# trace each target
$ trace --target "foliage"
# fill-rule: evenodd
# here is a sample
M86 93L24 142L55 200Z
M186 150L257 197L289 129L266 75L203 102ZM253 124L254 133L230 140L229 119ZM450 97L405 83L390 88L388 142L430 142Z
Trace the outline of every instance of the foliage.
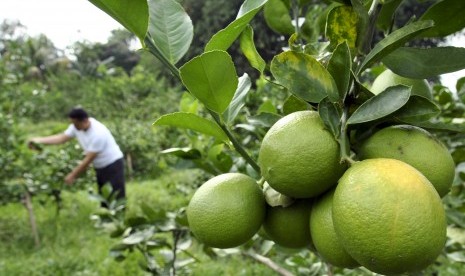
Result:
M106 73L103 69L111 69L115 70L119 68L123 69L126 74L130 75L132 70L140 61L140 57L137 53L130 49L130 46L134 38L133 38L132 34L124 30L114 30L107 43L102 43L76 42L73 46L73 54L75 57L77 62L73 63L73 67L79 72L81 76L102 76L102 73Z
M0 251L0 274L5 275L131 275L139 275L139 269L136 256L128 259L125 266L118 265L108 254L108 249L114 242L106 233L98 232L89 221L89 216L97 207L97 202L89 200L87 191L80 191L73 194L65 190L62 194L64 205L60 216L56 216L53 203L40 204L36 200L34 205L42 246L38 248L34 246L34 242L31 236L27 214L22 206L15 204L0 207L0 240L2 244Z
M163 24L167 17L159 17L149 8L149 24L137 26L146 29L149 33L142 42L143 48L157 58L185 87L196 100L188 100L188 105L181 105L181 112L164 115L156 121L154 125L166 125L197 132L203 138L188 136L188 145L163 151L187 160L213 174L231 171L241 171L258 178L261 174L255 160L258 143L240 143L247 140L248 133L243 134L242 129L253 132L261 140L263 133L286 112L309 109L318 110L327 128L331 131L341 148L341 161L351 163L355 157L353 150L362 138L379 127L402 123L412 124L437 132L448 131L444 136L462 135L465 129L463 122L457 122L455 115L449 120L438 114L444 102L411 95L410 88L405 86L390 87L378 95L373 95L369 90L372 75L371 68L375 66L385 66L403 77L433 78L441 74L461 69L465 66L442 58L448 55L461 55L463 48L434 48L422 50L411 47L412 41L423 36L441 37L464 28L463 24L449 28L442 18L448 10L443 2L431 1L419 20L415 18L399 25L394 24L398 8L402 1L341 1L345 4L315 3L311 1L271 1L247 0L241 5L238 13L227 26L206 38L205 48L194 57L188 57L179 68L163 48L166 40L152 35L150 26ZM249 109L246 103L250 87L237 77L235 62L241 58L231 50L235 40L242 40L241 49L252 66L281 93L286 101L264 101L257 110ZM273 30L288 38L288 47L273 54L272 58L263 59L251 41L259 41L247 26L258 11L263 8L266 22ZM413 56L418 63L424 61L423 55L428 57L428 66L406 70ZM176 41L174 34L170 46L180 51L180 44L189 43L185 36ZM108 13L124 25L132 23L131 18ZM153 237L154 231L135 232L148 242ZM170 10L174 18L186 17L185 10ZM179 22L171 25L173 29L178 28L188 32L193 31ZM464 2L449 0L448 4L462 8ZM254 120L264 129L258 130L251 124ZM256 119L249 115L256 112L260 115ZM380 32L382 36L378 39L373 35ZM434 29L439 35L432 35ZM176 272L173 265L171 272Z
M19 23L6 22L2 23L0 71L0 125L2 142L0 163L4 169L0 174L0 204L5 205L9 203L21 202L28 208L27 200L31 195L34 201L43 204L51 201L55 203L57 216L63 207L62 190L84 190L96 184L93 170L87 170L72 187L64 185L64 178L78 163L83 157L82 150L74 143L53 147L43 147L40 152L31 151L26 144L27 139L34 136L48 135L63 132L67 125L53 123L59 120L65 122L67 109L80 104L91 111L91 115L106 122L115 135L127 158L128 179L135 177L156 177L164 170L169 159L156 154L166 141L176 139L176 131L155 131L150 127L150 123L144 124L139 120L149 120L174 109L165 103L178 98L177 88L169 87L165 78L148 78L142 64L135 68L140 59L138 54L129 49L133 36L127 31L115 31L106 44L74 44L74 53L78 58L73 61L56 48L45 36L33 37L26 36ZM31 222L34 220L34 211L30 209Z
M82 153L81 150L73 145L68 145L51 152L47 149L43 149L39 152L35 153L28 149L26 143L26 134L18 128L18 125L10 115L0 121L2 133L6 133L8 135L2 135L2 147L0 151L0 164L3 168L0 177L1 181L0 186L1 193L0 200L1 205L12 202L18 202L22 200L26 191L32 195L37 197L43 203L51 198L57 205L57 211L61 206L61 190L64 189L64 178L78 162ZM93 173L89 170L75 185L84 187L93 182ZM76 190L74 185L72 190Z
M176 1L172 0L124 1L96 0L92 2L107 12L138 37L142 45L142 53L134 53L130 48L133 35L125 31L116 31L106 44L78 43L73 46L75 61L56 49L46 37L33 38L20 34L21 24L4 22L0 31L0 125L2 144L0 148L2 203L17 201L26 188L35 193L42 202L61 194L63 177L80 157L81 151L73 145L61 148L46 148L36 155L25 148L25 140L32 125L48 121L65 120L64 111L78 104L89 110L92 115L106 123L114 133L125 154L130 176L149 178L160 176L170 164L180 169L199 168L204 171L181 183L163 179L165 184L174 185L172 192L163 195L164 201L154 203L157 196L143 189L134 201L128 200L126 215L119 204L110 204L110 210L99 210L94 219L120 241L110 251L117 260L132 260L133 252L142 253L142 269L153 274L202 272L202 263L210 256L217 263L222 263L222 257L268 259L296 274L371 275L366 269L346 270L331 267L309 250L289 251L257 236L242 247L231 250L218 250L205 247L190 236L182 208L195 189L210 176L237 170L258 179L261 175L256 162L259 146L267 130L282 116L301 110L316 109L341 146L341 160L348 162L355 158L353 150L359 141L377 128L400 123L414 124L432 131L447 144L457 165L453 191L444 199L449 223L449 238L443 253L425 273L463 274L465 203L463 192L465 184L465 147L464 142L465 80L458 81L456 94L448 88L436 85L433 101L411 95L408 87L393 87L376 96L369 91L372 79L387 67L400 75L434 79L441 74L463 68L463 48L435 47L443 36L464 28L463 21L444 22L450 11L444 4L454 6L458 12L464 7L462 0L426 1L341 1L272 0L222 1ZM141 13L127 14L127 4ZM169 14L160 14L157 5L162 5ZM202 257L191 255L192 251L207 253ZM419 63L418 67L411 68L411 58ZM414 48L423 45L434 46L428 49ZM179 205L171 202L172 198L179 200ZM82 182L94 183L89 177ZM52 130L63 131L63 125Z

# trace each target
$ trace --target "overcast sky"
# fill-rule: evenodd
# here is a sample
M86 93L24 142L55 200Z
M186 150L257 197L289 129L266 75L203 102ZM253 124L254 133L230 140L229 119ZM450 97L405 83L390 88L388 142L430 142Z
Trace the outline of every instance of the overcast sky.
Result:
M0 21L7 19L18 20L27 27L27 32L30 36L34 36L43 33L54 42L56 47L63 49L76 41L87 40L97 42L105 42L110 35L111 30L123 27L110 17L86 0L0 0Z
M88 40L94 42L106 42L112 30L123 27L113 19L86 0L0 0L0 23L5 19L16 19L26 26L28 35L34 36L42 33L52 40L57 48L64 49L68 46L77 41ZM465 70L441 76L443 83L455 92L456 78L465 76ZM464 35L454 38L450 45L465 47Z

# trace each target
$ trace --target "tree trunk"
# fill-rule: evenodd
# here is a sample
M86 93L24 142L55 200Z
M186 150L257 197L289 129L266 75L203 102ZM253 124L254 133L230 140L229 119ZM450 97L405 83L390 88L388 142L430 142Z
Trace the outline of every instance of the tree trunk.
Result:
M127 175L129 180L132 176L133 169L132 158L131 153L128 152L126 155L126 161L128 170Z
M40 241L39 234L38 234L36 221L32 203L31 196L27 188L24 197L24 204L27 210L29 215L29 219L31 226L31 228L35 243L35 246L38 247L40 246Z

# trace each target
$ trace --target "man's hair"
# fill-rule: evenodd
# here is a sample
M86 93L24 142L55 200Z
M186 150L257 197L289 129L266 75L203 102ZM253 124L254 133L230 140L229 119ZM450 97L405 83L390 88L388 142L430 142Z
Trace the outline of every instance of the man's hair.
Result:
M89 118L88 114L83 108L77 107L78 108L74 108L68 113L68 117L72 119L75 119L79 121L83 121Z

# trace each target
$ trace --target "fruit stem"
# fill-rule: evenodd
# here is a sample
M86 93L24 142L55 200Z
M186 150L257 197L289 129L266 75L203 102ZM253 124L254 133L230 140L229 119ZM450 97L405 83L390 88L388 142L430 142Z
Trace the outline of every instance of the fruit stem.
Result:
M350 145L347 133L347 120L349 111L349 107L345 105L341 118L341 131L340 136L338 140L340 147L341 163L347 163L349 166L356 162L351 158L350 153Z
M263 188L265 181L264 177L261 177L259 181L256 183L261 187L259 188Z
M260 173L260 168L258 164L251 157L245 150L239 142L233 135L222 121L218 114L208 109L207 109L212 117L213 117L215 121L220 127L228 137L230 141L233 145L235 149L245 160L259 175Z

